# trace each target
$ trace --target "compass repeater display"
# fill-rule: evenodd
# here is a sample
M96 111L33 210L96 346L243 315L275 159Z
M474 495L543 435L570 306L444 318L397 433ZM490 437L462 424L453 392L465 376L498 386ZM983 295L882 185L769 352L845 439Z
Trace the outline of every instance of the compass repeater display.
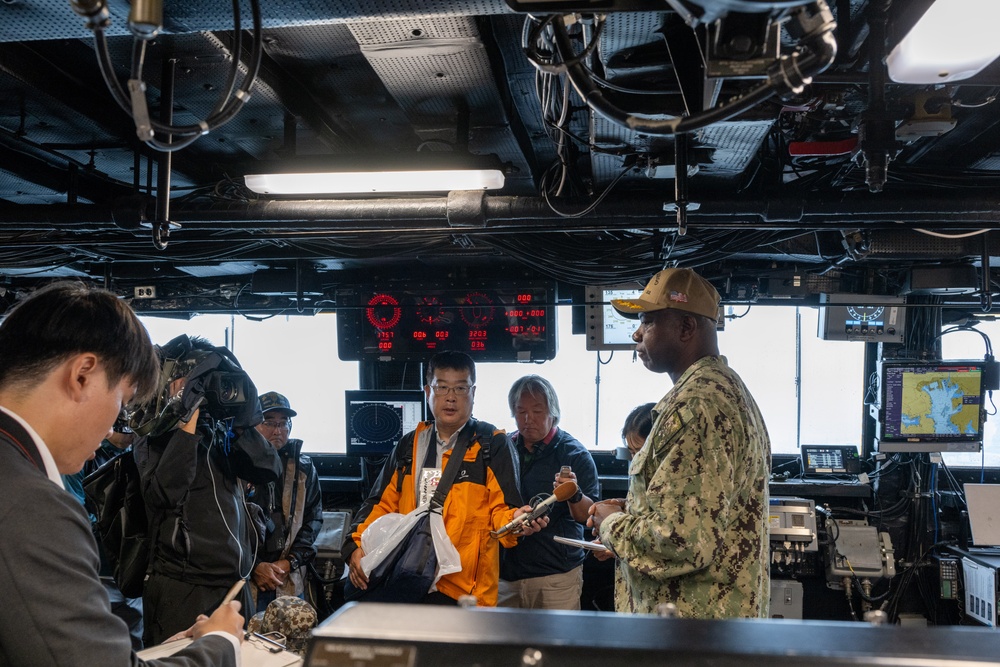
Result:
M818 333L822 339L873 342L902 343L905 327L905 302L903 297L875 295L841 294L820 294Z

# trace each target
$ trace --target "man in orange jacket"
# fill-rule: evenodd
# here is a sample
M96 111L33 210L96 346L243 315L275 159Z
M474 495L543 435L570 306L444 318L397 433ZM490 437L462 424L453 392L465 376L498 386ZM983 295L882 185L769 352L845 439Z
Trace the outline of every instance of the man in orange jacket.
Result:
M368 582L360 564L364 552L360 545L362 534L375 519L392 512L406 514L428 500L435 484L426 482L439 478L459 438L469 438L469 445L455 481L448 494L443 510L445 528L461 557L462 570L442 577L436 584L437 590L425 596L423 603L455 604L462 595L474 595L481 606L496 606L499 572L499 546L515 546L519 535L530 535L548 524L548 517L534 520L519 533L508 532L498 539L490 536L490 532L499 530L514 518L532 510L530 506L521 506L516 459L510 440L504 432L472 418L476 378L474 361L466 353L448 351L435 354L428 363L424 390L434 421L420 423L416 430L404 436L390 455L372 491L357 513L350 538L344 544L344 556L348 564L351 584L365 590Z

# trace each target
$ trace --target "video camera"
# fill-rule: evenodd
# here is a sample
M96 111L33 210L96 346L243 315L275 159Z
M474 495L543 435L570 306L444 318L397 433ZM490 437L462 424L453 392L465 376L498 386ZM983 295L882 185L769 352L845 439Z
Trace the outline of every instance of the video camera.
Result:
M223 371L214 371L207 376L205 384L205 396L207 403L207 411L214 417L218 419L225 419L234 417L245 409L250 395L250 379L243 370L229 372ZM256 396L254 391L254 401Z
M138 408L132 416L132 428L139 435L158 435L170 430L180 421L189 421L195 410L200 408L215 420L220 421L232 419L234 425L249 427L261 420L256 388L233 354L227 348L214 346L204 339L180 335L157 349L161 362L159 391L149 403ZM181 390L171 393L171 384L182 378L186 380Z

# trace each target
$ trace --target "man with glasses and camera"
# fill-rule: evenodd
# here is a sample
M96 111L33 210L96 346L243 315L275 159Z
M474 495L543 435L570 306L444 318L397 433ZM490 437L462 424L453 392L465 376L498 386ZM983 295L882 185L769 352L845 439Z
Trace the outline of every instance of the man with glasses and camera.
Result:
M519 534L515 531L506 532L499 538L490 537L490 531L499 531L516 517L531 511L531 506L521 506L516 458L508 436L490 424L472 418L475 393L475 363L467 353L446 351L434 355L427 364L424 392L434 421L421 422L414 431L403 436L388 458L371 492L357 513L351 534L343 548L351 583L361 590L367 589L368 579L360 564L364 551L361 547L361 535L379 517L395 512L407 514L429 500L454 448L461 441L469 444L445 503L443 517L447 532L461 559L462 570L438 579L435 590L423 598L423 603L453 605L461 596L474 595L479 606L495 606L498 594L499 548L516 546ZM547 525L548 517L542 517L524 526L519 535L531 535Z
M302 454L303 440L290 438L293 417L297 415L284 395L273 391L262 394L259 399L264 421L256 426L257 430L277 451L281 460L282 473L277 481L251 487L249 499L262 508L266 530L263 543L252 576L258 609L262 610L279 595L303 596L305 589L305 567L316 555L315 541L322 526L322 497L318 474L310 457Z

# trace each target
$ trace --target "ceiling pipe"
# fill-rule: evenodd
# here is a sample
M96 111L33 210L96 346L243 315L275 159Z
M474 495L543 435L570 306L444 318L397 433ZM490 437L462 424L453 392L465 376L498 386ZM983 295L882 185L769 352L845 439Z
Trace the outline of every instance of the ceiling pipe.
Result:
M673 230L677 222L662 198L637 196L607 202L592 214L578 219L561 218L539 197L476 195L475 199L449 197L355 200L298 200L221 203L204 207L174 206L171 219L186 225L185 229L260 231L428 231L486 233L511 230L528 232L650 228ZM761 199L718 199L691 197L701 207L688 213L691 229L837 229L845 226L902 228L915 225L956 230L993 229L1000 225L1000 196L979 195L956 206L956 200L921 197L895 198L857 193L853 196L819 199L781 198ZM79 232L136 229L135 207L110 208L98 205L45 205L0 208L0 235L10 232L67 230Z

